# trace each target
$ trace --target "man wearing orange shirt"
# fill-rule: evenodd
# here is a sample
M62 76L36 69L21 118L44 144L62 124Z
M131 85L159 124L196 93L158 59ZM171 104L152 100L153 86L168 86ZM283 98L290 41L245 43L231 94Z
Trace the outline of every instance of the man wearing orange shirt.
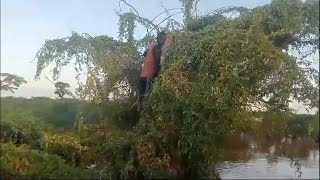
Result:
M150 91L150 87L153 81L158 75L160 71L161 67L160 62L161 57L162 49L163 46L166 41L166 37L167 37L165 32L159 32L157 36L157 41L154 43L149 47L145 57L144 65L140 75L140 82L139 99L139 103L141 104L143 100L146 93Z

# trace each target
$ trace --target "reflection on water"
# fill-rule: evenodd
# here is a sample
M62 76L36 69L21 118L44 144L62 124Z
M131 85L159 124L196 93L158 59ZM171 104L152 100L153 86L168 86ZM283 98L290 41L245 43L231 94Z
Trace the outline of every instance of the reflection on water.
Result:
M233 154L233 157L222 163L217 168L219 172L222 179L291 179L298 179L298 175L296 167L290 165L292 161L287 157L293 157L298 158L302 173L300 179L319 179L319 149L314 150L314 148L311 148L303 144L286 143L280 142L282 143L274 144L268 147L262 147L258 145L250 145L246 151L251 152L249 156L241 157L244 153L237 153L238 157L236 158ZM230 154L229 150L227 153Z

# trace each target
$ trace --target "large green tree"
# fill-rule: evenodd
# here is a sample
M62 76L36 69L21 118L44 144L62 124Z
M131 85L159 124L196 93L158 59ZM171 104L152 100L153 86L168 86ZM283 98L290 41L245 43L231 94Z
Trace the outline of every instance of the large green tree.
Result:
M108 130L108 142L102 145L96 144L97 148L103 145L104 155L110 157L108 161L117 176L142 177L174 177L183 179L211 177L210 168L217 158L220 143L225 134L246 127L252 117L252 107L257 106L273 111L289 112L290 98L303 102L311 108L318 108L319 89L319 73L304 57L319 50L319 2L315 0L274 0L270 4L252 9L237 7L219 9L204 17L195 17L194 12L197 1L193 0L182 1L184 17L183 25L169 27L169 43L166 48L162 73L155 83L153 90L145 104L140 120L133 132L124 132L120 135ZM125 101L135 97L139 69L142 62L141 54L155 33L149 30L166 28L142 17L133 8L132 12L120 13L119 39L115 39L104 35L93 37L87 34L74 33L69 37L47 41L37 54L38 66L36 77L53 61L56 65L54 69L54 80L59 76L61 68L74 60L77 73L83 72L83 67L87 68L87 78L85 83L78 82L82 98L87 98L97 103L110 103L109 96L111 92L116 100ZM133 39L137 22L148 28L146 36L139 40ZM301 58L290 55L289 48L301 53ZM231 12L238 12L240 16L232 17L225 15ZM130 6L125 0L120 1ZM308 52L303 51L307 46Z

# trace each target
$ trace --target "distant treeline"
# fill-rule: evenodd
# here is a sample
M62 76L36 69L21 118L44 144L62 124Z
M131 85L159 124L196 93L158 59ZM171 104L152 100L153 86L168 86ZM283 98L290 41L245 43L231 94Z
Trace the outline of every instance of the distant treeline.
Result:
M8 97L1 97L1 115L17 109L28 111L32 112L34 116L40 120L59 128L66 129L72 128L76 120L82 116L83 116L84 121L89 121L93 123L99 122L103 118L99 111L101 108L92 104L82 101L74 99L67 99L69 98L61 99L53 99L45 97L22 98Z
M55 126L56 128L67 129L74 127L76 121L82 119L84 123L100 123L98 124L112 123L112 121L117 121L116 115L122 110L128 108L116 102L110 103L111 102L105 103L109 105L97 105L84 101L73 99L53 99L45 97L34 97L29 99L25 98L5 97L1 97L1 116L14 110L21 109L19 110L30 111L38 119L48 124ZM285 136L308 137L317 138L319 135L319 114L311 115L313 114L293 114L270 112L260 112L255 115L262 121L251 124L248 124L256 135L259 134L260 136L278 139Z

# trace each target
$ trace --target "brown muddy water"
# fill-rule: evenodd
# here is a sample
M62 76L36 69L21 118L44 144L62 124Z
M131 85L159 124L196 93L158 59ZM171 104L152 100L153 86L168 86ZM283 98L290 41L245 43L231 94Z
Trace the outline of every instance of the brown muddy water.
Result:
M311 146L308 146L303 143L285 143L280 143L274 144L267 146L261 146L254 143L250 144L248 149L233 151L234 152L231 158L220 163L217 167L217 169L220 175L221 179L319 179L319 144ZM297 162L301 165L296 166L291 162ZM227 154L232 154L230 150ZM294 161L288 157L293 157ZM301 166L301 170L297 168Z

